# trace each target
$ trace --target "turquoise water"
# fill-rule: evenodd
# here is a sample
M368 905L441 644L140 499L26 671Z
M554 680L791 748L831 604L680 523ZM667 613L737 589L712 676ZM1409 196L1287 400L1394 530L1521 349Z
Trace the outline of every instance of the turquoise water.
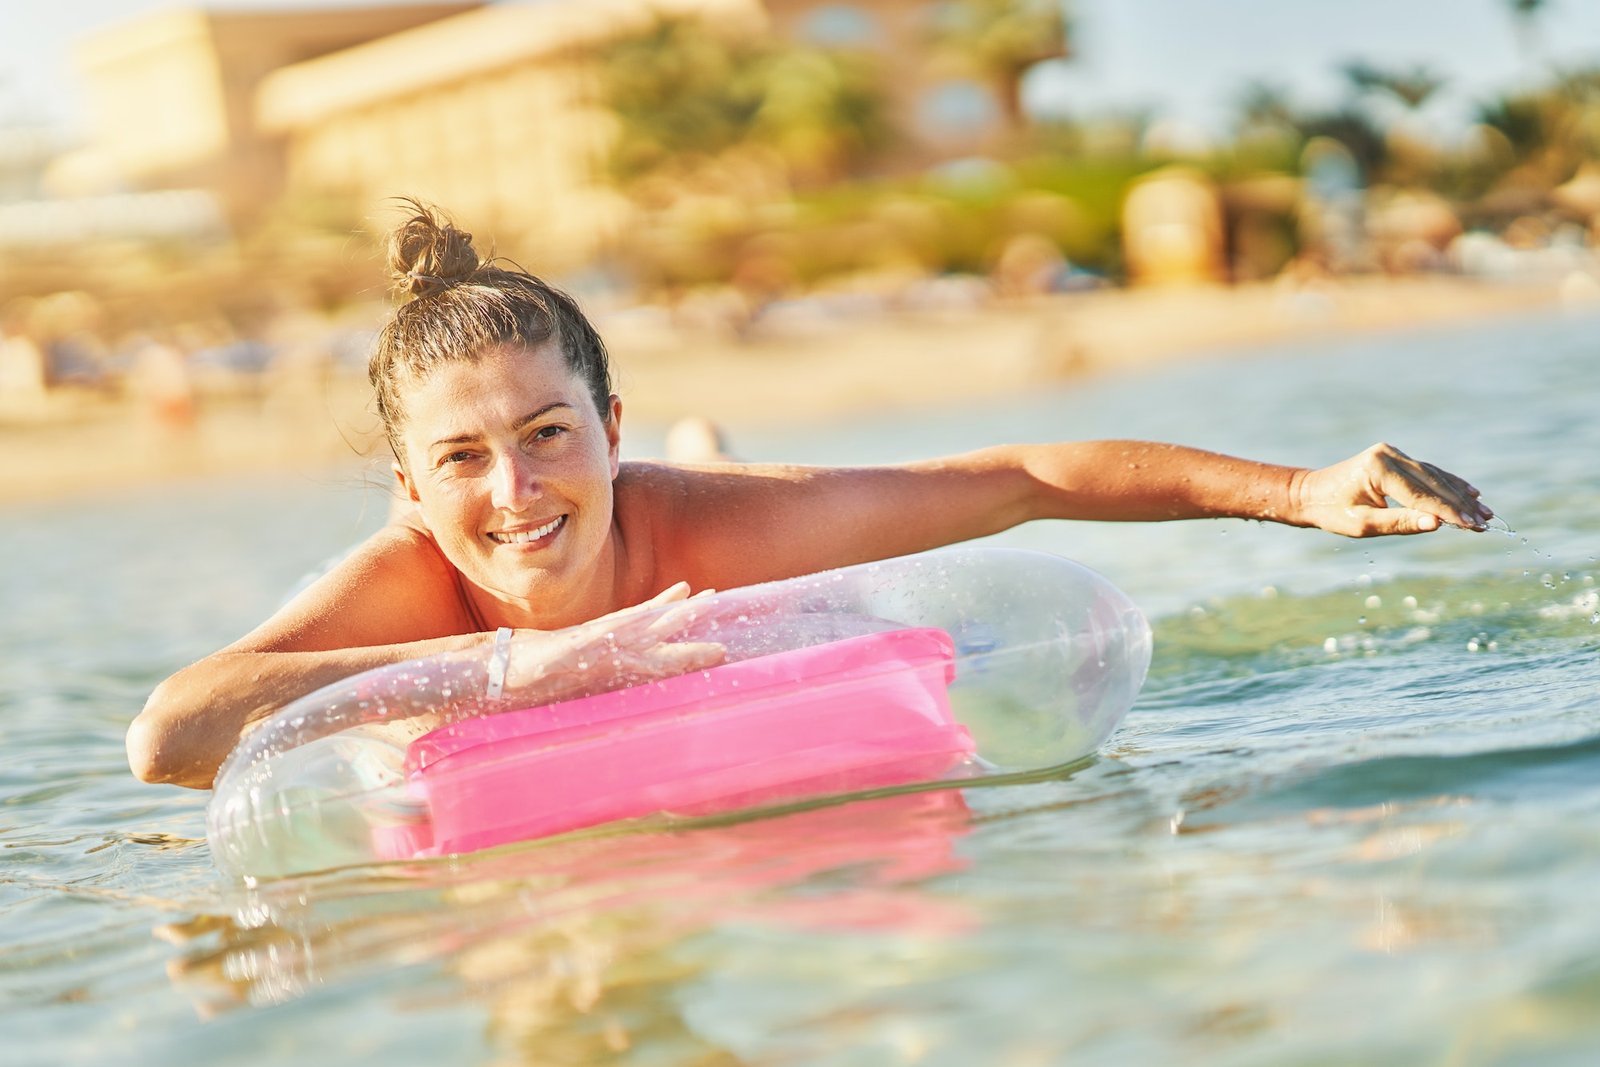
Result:
M917 1064L1592 1064L1600 1050L1600 562L1600 318L1552 317L1217 358L1164 374L1082 384L1014 401L779 432L732 426L746 456L822 462L890 460L1008 440L1143 435L1287 462L1332 462L1383 437L1469 476L1516 532L1364 542L1246 523L1035 526L1000 539L1087 561L1131 593L1155 622L1156 657L1145 693L1098 763L1045 781L866 802L669 834L608 836L404 871L374 870L242 889L214 874L203 839L203 794L134 783L123 764L121 732L151 686L172 669L236 636L271 609L302 573L376 525L383 503L351 474L158 488L8 510L0 527L0 1015L6 1064L336 1063Z

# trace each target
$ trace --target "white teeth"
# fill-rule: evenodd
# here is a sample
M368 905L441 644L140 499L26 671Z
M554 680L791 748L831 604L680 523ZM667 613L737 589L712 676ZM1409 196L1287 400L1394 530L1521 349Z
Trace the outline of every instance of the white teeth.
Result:
M536 529L504 533L490 533L490 538L501 544L523 544L540 539L556 530L564 522L564 515L556 518Z

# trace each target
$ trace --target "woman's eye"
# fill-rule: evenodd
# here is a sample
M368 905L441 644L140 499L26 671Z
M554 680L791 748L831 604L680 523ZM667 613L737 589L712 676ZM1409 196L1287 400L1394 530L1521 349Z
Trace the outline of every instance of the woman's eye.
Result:
M567 432L565 427L553 425L541 427L532 435L536 439L550 439L561 435Z
M443 456L440 462L442 465L457 464L469 461L473 458L473 453L466 451L456 451Z

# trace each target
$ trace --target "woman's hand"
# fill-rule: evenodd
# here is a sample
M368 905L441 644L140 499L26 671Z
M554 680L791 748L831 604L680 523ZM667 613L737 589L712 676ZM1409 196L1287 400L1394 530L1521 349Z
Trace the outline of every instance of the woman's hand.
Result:
M687 583L679 582L644 603L559 631L519 630L513 638L506 679L506 696L521 705L572 698L668 678L721 664L725 648L719 643L673 641L673 637L687 629L698 617ZM678 605L658 615L657 609L674 604Z
M1495 513L1478 500L1479 491L1462 479L1431 464L1415 460L1391 445L1379 442L1351 459L1318 470L1297 472L1290 484L1291 524L1315 527L1352 537L1423 533L1435 530L1445 523L1481 532Z

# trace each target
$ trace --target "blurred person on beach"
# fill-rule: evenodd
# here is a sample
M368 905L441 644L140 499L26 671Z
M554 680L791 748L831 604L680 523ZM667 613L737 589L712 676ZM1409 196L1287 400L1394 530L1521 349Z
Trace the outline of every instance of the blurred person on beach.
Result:
M43 406L50 382L48 358L30 333L31 305L18 299L0 308L0 409L15 408L31 412L36 411Z
M193 428L196 412L194 388L183 353L167 339L157 336L145 336L133 342L128 382L133 393L138 396L152 421L164 431L180 434Z
M390 264L405 301L379 335L369 368L403 496L414 505L245 637L173 675L157 688L127 734L129 761L140 779L209 788L223 758L247 730L296 697L364 670L441 652L487 650L514 637L530 705L573 695L601 668L632 682L674 675L720 662L719 645L681 643L645 609L671 604L699 591L741 586L945 546L1042 518L1142 522L1213 517L1255 518L1357 537L1430 532L1447 524L1480 531L1493 515L1463 479L1382 443L1321 470L1272 465L1166 444L1116 440L992 447L961 455L884 467L835 468L731 463L713 424L686 423L673 449L704 461L620 462L621 401L612 391L606 346L571 298L518 268L481 261L468 235L424 205L414 203L391 239Z

